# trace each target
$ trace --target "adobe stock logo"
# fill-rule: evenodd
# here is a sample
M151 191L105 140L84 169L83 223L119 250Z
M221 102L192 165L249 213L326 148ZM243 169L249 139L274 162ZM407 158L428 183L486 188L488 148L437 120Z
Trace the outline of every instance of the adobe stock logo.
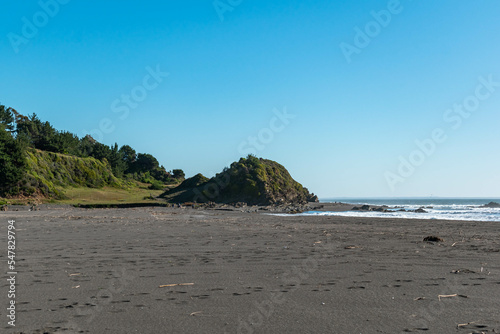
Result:
M429 137L422 140L415 140L416 149L411 152L407 157L399 156L399 164L395 172L387 171L383 174L387 183L391 190L395 191L397 185L404 182L416 172L417 168L423 165L427 159L435 153L440 144L443 144L448 138L447 131L442 128L435 128ZM473 112L478 110L482 102L490 98L500 86L500 82L494 81L492 74L485 78L482 76L478 78L479 83L475 88L474 93L464 98L461 103L455 103L452 108L447 109L443 114L443 119L445 123L451 124L451 130L458 130L462 125L464 120L469 118Z
M142 102L148 97L149 93L156 89L170 74L166 72L161 71L160 65L156 65L156 70L149 66L148 65L145 69L147 73L143 78L140 84L133 87L128 94L121 94L120 98L113 100L110 107L112 112L118 115L119 120L124 121L129 117L130 111L139 107L141 102ZM82 130L82 136L89 135L99 142L102 142L105 134L111 134L116 128L115 123L112 119L105 117L100 120L97 128L95 128L89 132L85 129Z
M227 12L231 12L244 1L242 0L214 0L212 4L219 17L220 21L223 22L224 20L224 14Z
M29 43L29 41L37 36L40 29L44 27L49 23L50 19L55 17L60 12L60 5L67 5L71 0L40 0L38 3L41 9L32 16L31 20L24 16L20 19L23 23L20 35L13 32L8 33L7 37L15 53L19 53L21 45L25 45Z
M344 42L340 43L339 46L348 64L352 62L352 56L355 54L360 54L362 50L369 46L373 39L379 36L383 28L387 28L395 15L399 15L404 9L399 0L389 0L385 9L378 11L372 10L370 13L373 19L365 24L363 29L357 26L354 27L355 36L352 44Z

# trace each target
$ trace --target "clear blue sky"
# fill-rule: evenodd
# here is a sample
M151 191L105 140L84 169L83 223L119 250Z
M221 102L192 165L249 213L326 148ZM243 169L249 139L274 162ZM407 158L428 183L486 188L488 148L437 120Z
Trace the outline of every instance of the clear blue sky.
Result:
M500 111L500 46L500 4L497 0L469 1L462 0L422 1L400 0L399 5L392 1L307 1L220 0L216 9L213 1L113 1L41 0L52 5L44 8L36 1L11 1L2 7L0 33L0 102L25 114L37 113L42 120L48 120L57 128L82 135L98 129L105 144L131 145L139 152L152 153L168 169L181 168L190 176L198 172L211 176L253 148L259 156L278 161L288 168L293 177L321 197L360 196L500 196ZM427 154L414 141L432 138L432 131L440 128L447 140L427 146ZM471 113L446 112L455 105L466 104ZM284 111L294 116L282 121L275 116ZM148 74L158 69L163 73L157 81ZM379 13L377 22L371 11ZM491 83L485 86L479 77Z

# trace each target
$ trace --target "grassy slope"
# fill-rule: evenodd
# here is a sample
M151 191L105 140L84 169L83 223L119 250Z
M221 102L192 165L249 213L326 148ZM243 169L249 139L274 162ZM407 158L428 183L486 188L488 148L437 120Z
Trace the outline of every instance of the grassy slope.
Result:
M110 187L97 188L77 187L71 187L63 189L66 199L54 199L40 198L36 200L32 198L10 199L0 198L0 206L5 204L14 205L21 205L33 203L43 203L66 204L76 205L79 204L120 204L143 203L157 203L158 200L149 198L150 196L155 197L159 196L164 190L153 190L147 189L149 184L142 185L138 183L137 185L128 189L122 189Z
M91 187L95 188L109 186L120 188L125 187L125 184L114 176L108 163L92 158L80 158L74 156L36 150L28 150L27 155L28 170L26 181L24 185L25 193L32 193L41 192L42 195L60 198L64 198L64 189L70 187Z
M149 185L147 184L136 184L138 185L129 189L121 189L109 187L104 187L99 189L91 188L67 188L65 194L68 198L68 199L58 201L59 203L70 204L117 204L144 203L157 202L157 200L151 199L149 198L150 196L155 197L159 196L164 190L153 190L147 189Z
M149 197L158 197L164 190L152 190L148 189L149 184L141 183L134 181L126 181L119 179L114 176L108 163L92 158L81 158L69 155L48 152L37 150L31 150L27 152L28 172L23 187L26 193L31 194L37 198L0 199L0 204L24 204L34 202L45 202L71 204L119 204L156 202Z

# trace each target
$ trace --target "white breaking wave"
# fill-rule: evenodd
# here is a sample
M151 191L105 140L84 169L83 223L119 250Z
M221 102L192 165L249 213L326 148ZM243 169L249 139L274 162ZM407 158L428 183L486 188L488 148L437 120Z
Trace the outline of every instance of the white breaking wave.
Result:
M418 219L462 220L463 221L477 221L500 222L500 208L482 208L463 205L438 205L431 208L424 208L428 213L421 213L397 211L391 211L394 210L398 210L400 209L393 209L389 212L363 211L355 211L335 212L327 211L323 212L319 211L312 211L299 214L274 214L280 216L330 216L353 217L391 218ZM422 206L407 205L403 207L406 210L414 210L419 208Z

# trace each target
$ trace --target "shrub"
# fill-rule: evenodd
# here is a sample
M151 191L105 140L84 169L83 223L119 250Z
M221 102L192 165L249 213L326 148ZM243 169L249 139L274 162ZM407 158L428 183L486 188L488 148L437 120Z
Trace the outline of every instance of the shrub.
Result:
M152 190L162 190L164 189L164 185L161 182L157 181L153 181L151 185L148 188Z

